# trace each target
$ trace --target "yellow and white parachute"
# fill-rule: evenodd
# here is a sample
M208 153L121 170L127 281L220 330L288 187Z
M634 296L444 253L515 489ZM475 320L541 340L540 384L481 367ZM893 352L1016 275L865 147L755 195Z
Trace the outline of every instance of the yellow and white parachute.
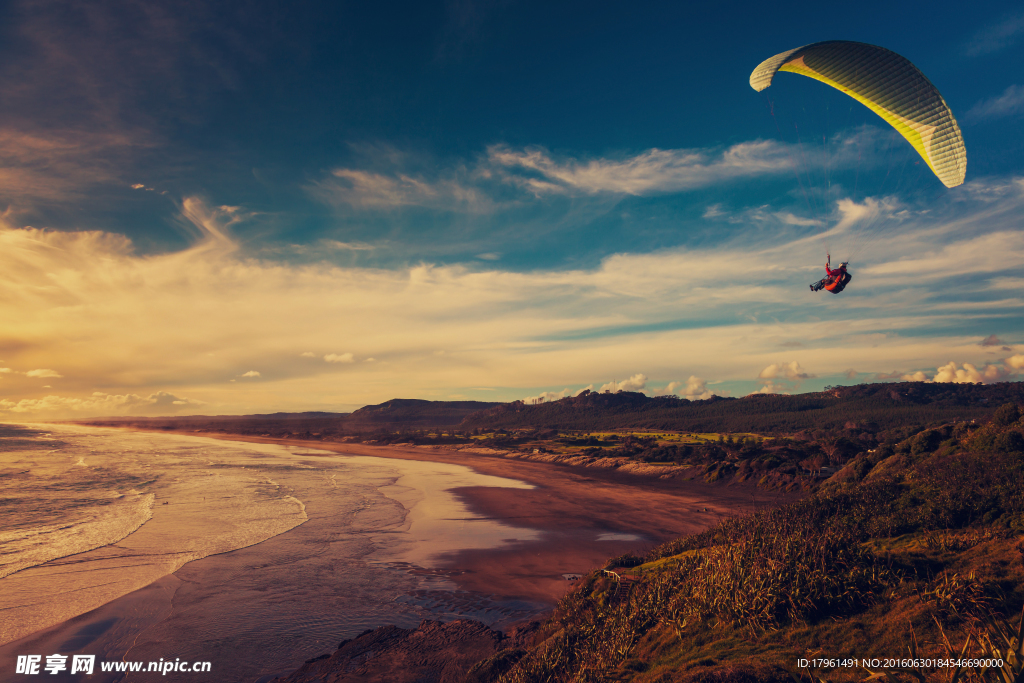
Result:
M907 139L943 184L951 188L963 183L966 170L966 153L960 129L950 109L937 89L909 60L885 48L851 41L825 41L804 46L776 55L760 63L750 76L750 85L759 92L770 86L777 71L788 71L804 75L830 85L862 103L880 116Z

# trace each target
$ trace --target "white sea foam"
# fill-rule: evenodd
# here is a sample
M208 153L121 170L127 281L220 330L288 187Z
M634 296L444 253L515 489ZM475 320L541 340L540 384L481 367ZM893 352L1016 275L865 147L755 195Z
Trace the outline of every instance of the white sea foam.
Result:
M27 568L117 542L135 531L151 518L155 496L135 491L119 495L110 502L99 501L84 511L80 511L72 518L58 522L28 527L14 525L0 532L0 579ZM18 502L23 509L29 505L24 499ZM58 506L53 512L61 512Z
M176 571L189 561L259 543L306 521L303 503L258 471L241 471L230 462L238 457L229 443L219 448L225 458L216 459L217 449L203 442L162 435L61 426L49 429L49 438L37 433L0 441L0 530L0 640L0 644L90 610ZM206 465L208 455L214 455L213 466Z
M273 445L223 441L206 438L48 425L49 437L38 434L0 442L0 527L23 543L1 561L22 568L0 580L0 645L112 602L171 573L189 577L175 595L176 606L196 598L204 604L187 613L179 611L163 628L178 645L199 637L216 640L232 633L258 657L288 656L290 644L302 634L319 633L328 639L359 624L399 623L410 625L424 618L419 607L394 602L394 596L439 579L407 574L409 562L427 566L437 554L537 538L540 533L474 517L450 490L460 486L527 487L521 482L479 475L462 466L354 456ZM190 573L188 562L202 558L202 569ZM126 643L133 643L137 634L123 633ZM224 578L210 581L222 568Z

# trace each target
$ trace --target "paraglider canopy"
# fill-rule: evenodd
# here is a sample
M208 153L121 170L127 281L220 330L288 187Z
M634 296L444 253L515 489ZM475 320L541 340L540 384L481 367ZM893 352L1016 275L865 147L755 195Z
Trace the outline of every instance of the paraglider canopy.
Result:
M909 60L885 48L851 41L826 41L808 45L775 55L759 64L750 77L750 86L759 92L769 87L777 71L794 72L828 84L862 103L880 116L907 139L943 184L950 188L963 184L966 168L966 153L960 129L948 106L937 89Z

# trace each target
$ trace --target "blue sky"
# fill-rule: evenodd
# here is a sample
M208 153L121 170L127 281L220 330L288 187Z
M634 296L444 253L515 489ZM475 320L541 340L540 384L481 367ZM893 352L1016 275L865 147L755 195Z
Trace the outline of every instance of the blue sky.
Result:
M760 3L613 3L310 3L300 9L269 3L12 2L0 9L0 229L4 322L0 329L0 414L6 419L118 413L344 410L397 397L509 400L608 387L690 396L819 390L823 385L908 378L929 381L1016 381L1024 368L1021 289L1024 133L1024 12L1009 2L955 10L929 3L790 4L767 13ZM939 88L960 123L968 153L967 183L948 191L922 165L907 144L864 107L816 82L788 73L759 95L746 83L753 66L775 53L828 38L883 45L911 59ZM841 296L808 293L828 250L851 261L854 283Z

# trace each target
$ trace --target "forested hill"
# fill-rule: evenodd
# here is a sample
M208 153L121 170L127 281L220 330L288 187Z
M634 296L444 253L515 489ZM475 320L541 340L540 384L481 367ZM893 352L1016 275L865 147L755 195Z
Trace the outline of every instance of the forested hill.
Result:
M351 424L381 424L401 426L449 426L456 425L468 415L505 404L492 402L472 401L431 401L416 399L392 399L381 404L365 406L351 413L345 421Z
M542 428L591 431L633 428L697 432L732 432L787 433L808 429L827 430L855 426L885 429L942 422L988 418L996 408L1008 402L1024 403L1024 383L974 384L912 383L870 384L834 388L821 392L794 395L756 394L740 398L713 397L709 399L692 401L675 397L651 397L635 392L599 393L586 391L577 396L535 405L527 405L520 401L496 406L468 415L460 426L465 429L513 429Z

